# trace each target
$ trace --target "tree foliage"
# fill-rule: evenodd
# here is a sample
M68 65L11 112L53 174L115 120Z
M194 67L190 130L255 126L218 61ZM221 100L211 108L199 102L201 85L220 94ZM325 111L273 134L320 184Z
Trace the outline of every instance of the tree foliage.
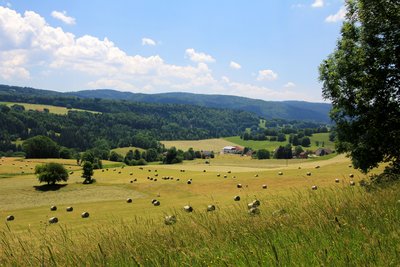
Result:
M23 145L23 149L26 154L26 158L58 158L59 156L59 146L54 141L49 138L45 136L35 136L24 141Z
M85 184L89 184L92 183L92 177L94 172L93 171L93 164L89 161L85 161L83 165L82 175L82 179L83 178L85 179L83 183Z
M400 80L399 64L400 60L400 2L396 0L355 0L346 2L347 14L341 30L341 37L334 52L320 65L320 79L323 84L323 97L332 101L333 107L330 117L336 122L337 146L337 152L349 152L354 166L366 172L375 167L382 161L400 164L400 94L399 90Z
M35 168L35 173L38 177L38 179L40 183L45 182L48 184L54 184L57 182L63 181L67 181L68 179L68 173L64 166L58 163L54 163L50 162L52 163L48 163L41 165L37 165Z

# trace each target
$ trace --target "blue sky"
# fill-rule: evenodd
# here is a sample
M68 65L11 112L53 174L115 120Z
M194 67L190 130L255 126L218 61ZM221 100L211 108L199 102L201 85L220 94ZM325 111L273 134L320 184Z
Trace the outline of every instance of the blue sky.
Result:
M318 81L318 66L335 47L344 15L343 0L265 0L229 1L225 0L179 1L144 0L140 1L112 1L44 0L8 1L0 0L0 83L61 91L106 88L135 92L152 93L177 91L198 93L235 95L266 100L301 100L322 102L321 85Z

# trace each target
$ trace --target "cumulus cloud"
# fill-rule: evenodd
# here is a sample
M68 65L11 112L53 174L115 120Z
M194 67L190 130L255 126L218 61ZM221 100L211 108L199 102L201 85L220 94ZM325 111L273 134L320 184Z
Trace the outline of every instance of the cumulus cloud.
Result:
M146 46L155 46L156 44L157 43L153 40L149 38L142 38L142 45L144 46L148 45Z
M278 78L278 74L271 70L267 69L263 70L260 70L258 73L257 80L260 81L264 81L264 80L268 81L272 81L277 79Z
M285 84L284 87L287 88L292 88L296 86L296 84L292 82L289 82Z
M320 8L324 6L324 0L315 0L311 6L314 8Z
M210 55L200 52L196 52L195 49L191 48L187 48L185 52L186 57L188 57L191 61L196 62L215 62L215 59Z
M107 38L102 39L89 35L77 36L60 28L49 25L43 17L33 11L27 11L21 14L9 8L0 6L0 82L7 82L15 84L27 79L32 83L36 81L39 86L46 88L47 75L51 75L52 79L59 79L59 84L56 89L80 89L84 87L97 88L113 88L126 91L147 92L161 92L174 91L199 92L210 94L216 93L243 96L268 100L300 99L301 97L291 90L283 91L277 91L261 86L238 82L233 82L227 77L215 78L207 63L216 61L213 57L204 53L197 52L193 49L186 49L186 55L197 64L185 65L167 64L160 55L145 56L128 54ZM263 70L259 72L259 80L272 80L277 78L277 74L270 70ZM73 88L69 82L71 77L79 77L79 88Z
M230 63L230 68L238 70L239 69L241 69L241 65L239 63L232 61Z
M336 14L330 15L324 20L328 23L335 23L344 20L346 15L346 9L343 5Z
M66 11L61 11L63 12L57 11L52 11L51 15L52 17L57 19L61 21L66 24L70 25L74 25L76 23L75 18L71 17L67 15Z

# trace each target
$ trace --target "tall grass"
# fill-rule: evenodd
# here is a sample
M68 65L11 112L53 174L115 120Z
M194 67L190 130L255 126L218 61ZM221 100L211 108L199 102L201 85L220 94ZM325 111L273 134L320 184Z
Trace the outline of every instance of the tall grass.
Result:
M40 231L30 231L24 235L14 232L11 226L0 233L0 265L38 265L50 266L54 265L71 266L82 265L103 266L107 265L116 266L285 266L400 266L400 185L397 184L383 190L378 190L368 193L361 188L351 187L312 191L305 193L297 192L275 204L267 203L261 200L261 215L251 216L247 213L246 203L242 202L231 209L205 213L205 207L194 207L195 211L191 214L173 210L169 213L177 215L177 224L170 226L164 225L162 218L155 220L136 217L101 225L82 231L69 231L66 226L44 225Z

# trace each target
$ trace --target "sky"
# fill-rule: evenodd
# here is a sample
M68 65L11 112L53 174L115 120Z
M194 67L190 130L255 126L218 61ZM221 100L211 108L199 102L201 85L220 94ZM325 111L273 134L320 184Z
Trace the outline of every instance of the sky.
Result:
M182 92L233 95L265 100L298 100L322 102L321 84L318 80L318 66L335 48L345 13L344 0L165 0L116 0L112 1L76 0L0 0L0 84L23 86L64 92L91 89L112 89L139 93Z

